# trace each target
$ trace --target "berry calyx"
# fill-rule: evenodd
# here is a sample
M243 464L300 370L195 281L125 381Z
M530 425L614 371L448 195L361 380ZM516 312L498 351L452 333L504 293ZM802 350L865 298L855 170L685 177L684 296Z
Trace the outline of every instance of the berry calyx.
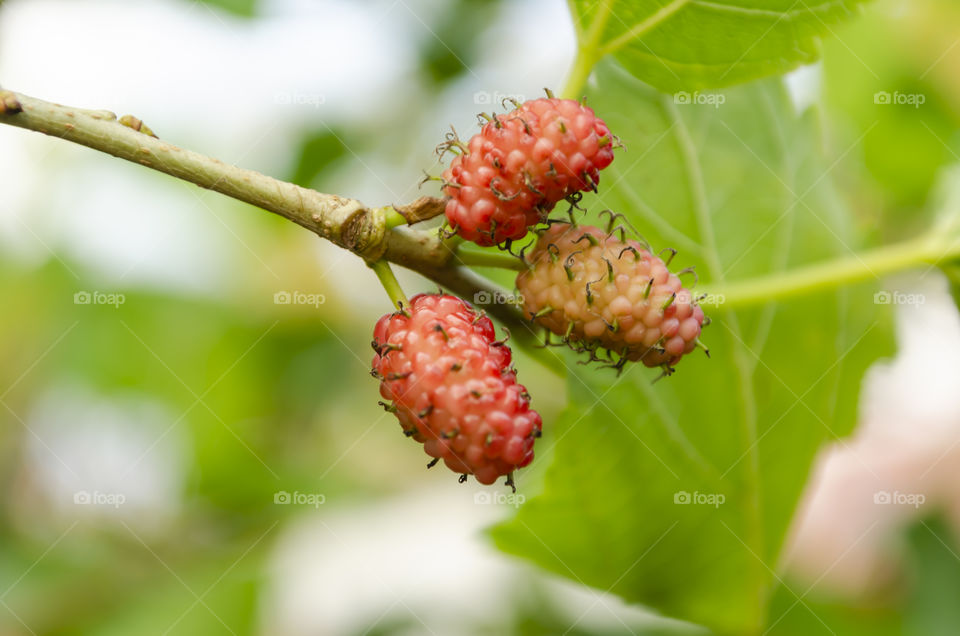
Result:
M615 139L602 119L598 118L592 109L574 100L550 98L526 101L511 112L492 116L465 145L454 139L442 147L462 151L443 174L444 192L449 198L445 210L447 222L458 235L482 246L494 245L524 237L529 227L545 220L556 203L581 191L595 191L599 182L599 172L612 162Z
M622 368L626 361L639 361L649 367L661 366L668 374L679 360L699 345L699 338L705 317L690 291L684 288L678 276L670 272L666 263L641 243L594 227L556 223L543 233L528 258L529 269L518 274L516 285L524 300L524 308L535 321L551 332L562 336L577 349L589 352L593 358L598 347L621 356L617 367Z
M421 294L411 298L410 305L400 311L383 316L376 325L372 345L375 351L372 373L381 380L380 391L383 398L392 402L385 407L396 415L405 434L424 445L425 452L437 460L442 459L450 469L463 475L473 474L480 483L491 484L500 476L508 476L508 483L512 484L512 472L532 462L534 441L541 433L541 417L529 406L530 400L525 387L517 383L510 348L496 340L493 323L461 299L449 295Z

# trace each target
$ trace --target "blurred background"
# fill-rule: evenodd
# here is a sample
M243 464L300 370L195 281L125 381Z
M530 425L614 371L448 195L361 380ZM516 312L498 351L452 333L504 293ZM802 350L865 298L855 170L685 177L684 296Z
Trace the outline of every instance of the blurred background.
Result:
M497 553L482 531L536 494L550 457L549 425L537 462L519 474L519 500L424 469L427 455L399 435L394 419L377 407L377 382L369 376L370 328L390 304L373 275L358 260L280 218L133 165L33 133L0 126L0 634L555 634L695 632ZM135 114L166 140L242 166L373 204L404 203L435 190L417 187L425 171L438 172L433 149L450 127L471 132L477 111L493 109L504 97L532 98L561 85L575 45L566 5L558 0L395 0L351 2L291 0L8 0L0 4L0 84L14 90L69 105ZM866 378L860 427L852 442L822 454L783 567L810 605L843 624L927 634L959 623L960 551L954 538L960 517L960 321L943 278L931 273L907 277L899 287L924 294L925 303L898 307L899 356L876 366ZM825 132L844 153L837 174L860 223L888 242L925 226L924 211L935 208L943 172L960 159L960 7L945 0L881 0L825 43L825 61L790 77L799 109L818 103L828 114ZM564 406L564 383L520 351L517 367L546 423ZM859 98L870 86L908 86L927 100L922 109L878 109ZM863 505L864 492L922 494L930 506ZM773 629L801 634L812 615L798 610ZM400 279L408 291L431 287L410 273Z

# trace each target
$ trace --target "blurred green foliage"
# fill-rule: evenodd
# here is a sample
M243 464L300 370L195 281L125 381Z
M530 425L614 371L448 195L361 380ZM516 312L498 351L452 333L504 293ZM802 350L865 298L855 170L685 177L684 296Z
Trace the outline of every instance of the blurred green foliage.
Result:
M298 160L290 179L294 183L306 187L310 186L331 166L346 156L348 147L343 140L343 133L325 129L304 136L297 154ZM357 147L356 143L351 143L349 147Z
M895 240L904 232L920 231L931 218L924 212L939 171L960 157L960 97L955 86L956 60L949 55L960 16L960 6L939 0L920 0L912 4L907 16L897 3L885 0L871 11L839 28L836 38L826 41L824 64L824 89L840 151L851 150L848 165L854 173L862 163L869 182L862 185L880 191L881 196L851 202L860 209L873 204L877 209L863 211L884 240Z
M194 0L194 4L197 1L217 9L221 9L240 17L250 18L256 14L259 3L258 0Z
M470 64L478 57L476 47L476 35L481 33L493 23L499 15L502 0L457 0L441 4L439 16L434 16L433 26L429 26L432 36L421 41L421 72L435 84L441 85L456 79L470 68Z
M327 443L333 423L320 415L327 399L318 400L318 387L343 395L366 371L342 341L362 342L366 334L350 337L352 326L325 312L323 321L340 336L308 319L246 311L222 303L126 289L120 306L74 304L74 293L97 288L95 280L77 279L55 262L30 272L4 262L0 279L0 297L17 299L17 311L3 312L0 322L0 350L6 363L0 367L0 385L10 388L3 399L18 419L26 418L31 400L48 387L76 383L103 397L137 394L153 396L181 418L167 424L174 433L186 433L192 453L183 509L169 538L147 548L132 530L80 526L71 532L89 534L86 542L65 541L42 560L29 578L18 579L56 538L53 527L37 533L6 527L0 588L15 584L8 599L35 632L54 634L113 634L149 632L186 609L195 599L188 587L202 593L284 515L296 510L272 505L276 491L322 492L334 500L343 489L342 473L325 475L341 452ZM250 633L262 556L267 543L259 544L204 601L235 631ZM12 420L3 432L4 467L19 467L20 447L31 439L25 427ZM216 633L219 621L199 603L174 633ZM22 479L3 480L6 500L22 500ZM358 420L377 412L372 408L359 411ZM49 352L34 364L28 363L44 350ZM12 615L0 619L16 629Z

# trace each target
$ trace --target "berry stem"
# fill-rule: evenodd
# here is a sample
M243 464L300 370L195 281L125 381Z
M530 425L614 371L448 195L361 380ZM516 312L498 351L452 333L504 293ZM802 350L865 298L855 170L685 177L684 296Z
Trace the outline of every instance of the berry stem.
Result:
M401 227L407 225L408 223L407 219L392 207L385 207L383 211L386 229L392 229L396 227Z
M577 29L578 40L576 55L565 86L561 94L561 98L579 100L583 95L583 91L592 69L602 56L600 49L601 42L604 30L612 12L611 3L602 2L598 4L592 21L588 27ZM580 25L578 12L575 7L571 5L571 10L575 24Z
M522 271L528 268L526 264L520 259L514 256L503 253L491 251L483 251L476 249L461 246L456 253L456 259L461 263L468 266L497 268L515 271Z
M598 61L607 55L615 53L629 43L641 38L689 4L693 0L673 0L666 5L660 8L641 21L631 26L615 38L605 43L603 41L606 26L612 12L611 3L599 2L592 21L585 30L580 22L580 15L574 3L569 4L578 40L576 56L570 71L566 85L562 93L562 98L580 100L587 80L593 68Z
M598 60L595 54L595 50L588 50L581 45L578 48L576 57L570 71L564 88L561 93L561 98L578 100L583 97L584 88L593 68Z
M409 302L400 285L388 261L384 260L378 260L370 265L393 304L399 309L409 305Z

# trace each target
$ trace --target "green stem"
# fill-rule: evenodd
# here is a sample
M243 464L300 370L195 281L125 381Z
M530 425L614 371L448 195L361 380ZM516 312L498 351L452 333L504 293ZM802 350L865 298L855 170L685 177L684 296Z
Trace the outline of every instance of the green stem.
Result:
M960 241L947 242L938 236L931 235L869 250L850 256L796 268L779 273L721 285L711 288L704 304L722 306L726 309L740 308L817 292L878 277L925 264L934 265L960 257Z
M612 11L610 2L599 2L595 16L588 29L584 31L580 26L575 6L571 4L570 8L577 31L578 41L577 53L566 84L561 96L567 99L580 99L589 76L597 62L608 54L614 53L630 42L638 39L654 29L689 4L692 0L673 0L669 4L665 5L643 20L633 25L614 39L605 44L601 44L605 29Z
M603 33L612 11L611 7L609 2L600 2L597 7L593 20L585 31L578 31L578 43L576 56L565 86L561 94L562 99L580 99L583 95L585 85L593 68L602 56L598 53ZM576 14L572 17L577 20Z
M382 209L384 217L385 223L387 229L404 226L408 224L407 219L392 207L386 207Z
M489 251L482 251L470 248L460 247L456 253L456 259L465 265L476 267L487 267L520 271L527 269L526 264L520 259L516 257L505 253Z
M370 265L393 303L400 310L409 303L388 261L384 260L378 260Z
M584 88L591 72L598 59L595 54L595 49L588 50L584 47L580 46L564 88L561 93L561 98L578 100L583 96Z

